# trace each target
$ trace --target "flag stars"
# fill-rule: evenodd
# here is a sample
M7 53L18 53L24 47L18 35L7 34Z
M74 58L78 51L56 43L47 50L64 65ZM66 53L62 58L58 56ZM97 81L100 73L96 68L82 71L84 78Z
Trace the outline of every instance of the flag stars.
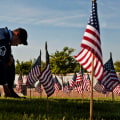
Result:
M96 9L97 11L96 7L97 7L95 2L93 2L92 9L88 23L90 25L94 27L99 31L99 27L97 15L97 13Z

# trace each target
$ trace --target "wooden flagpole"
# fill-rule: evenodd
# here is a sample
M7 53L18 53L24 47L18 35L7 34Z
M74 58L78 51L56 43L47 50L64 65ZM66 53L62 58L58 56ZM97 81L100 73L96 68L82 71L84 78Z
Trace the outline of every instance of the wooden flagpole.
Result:
M114 93L112 88L112 101L114 101ZM112 58L112 53L110 51L110 58Z
M91 79L91 90L90 103L90 120L92 120L93 108L93 82L94 70L94 54L92 52L92 66Z
M82 80L82 103L84 98L83 97L84 97L83 94L83 70L81 65L80 64L81 70Z
M42 98L42 94L41 87L41 82L39 80L40 84L40 100ZM41 70L41 49L40 51L40 72Z
M46 66L47 64L47 41L45 44L46 56ZM48 99L48 95L47 97L47 113L49 112L49 108Z
M31 84L30 86L30 101L31 99ZM31 68L32 70L32 66L31 64Z

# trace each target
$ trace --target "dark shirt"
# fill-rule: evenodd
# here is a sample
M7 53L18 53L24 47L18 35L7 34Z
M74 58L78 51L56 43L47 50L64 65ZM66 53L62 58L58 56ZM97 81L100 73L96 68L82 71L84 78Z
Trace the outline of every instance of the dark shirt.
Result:
M9 32L7 28L7 27L3 28L0 28L0 84L6 84L7 82L7 75L6 77L7 73L6 75L7 70L6 72L6 66L9 61L9 57L11 56L11 52L10 37Z

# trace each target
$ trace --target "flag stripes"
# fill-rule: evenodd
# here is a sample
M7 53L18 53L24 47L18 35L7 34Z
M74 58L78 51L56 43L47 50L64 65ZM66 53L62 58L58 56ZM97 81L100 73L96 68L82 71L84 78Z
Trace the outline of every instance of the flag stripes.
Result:
M113 90L114 93L120 96L120 84L118 84Z
M112 57L104 64L104 71L103 78L101 82L102 85L104 85L105 89L109 91L113 91L114 88L119 84L119 80L117 76L116 72L114 68Z
M42 75L41 74L40 65L36 65L36 66L32 68L27 77L26 85L28 86L33 85L37 80L38 82L38 76Z
M91 64L92 62L92 53L86 49L82 49L82 51L76 56L75 57L76 60L89 72L91 72L92 68ZM95 76L98 81L100 81L102 79L103 75L103 66L100 61L95 57L97 56L94 56L94 71L95 69L94 74Z
M39 76L40 78L39 79L41 83L41 85L42 83L45 90L48 97L52 95L53 94L55 89L54 88L54 83L52 75L49 64L47 64L45 69L42 71L41 76Z
M81 43L81 47L83 48L80 53L76 56L75 55L75 59L89 72L92 72L92 55L94 55L94 75L98 81L102 81L101 80L103 76L103 67L102 56L101 43L100 39L99 24L97 14L97 6L96 1L92 2L92 9L90 17L87 25L86 28L83 38L82 42Z
M100 93L104 91L104 86L97 82L94 86L93 88L98 92L100 92Z
M55 93L59 92L59 88L57 84L58 83L54 83L55 92L57 92Z
M106 88L107 89L111 91L119 84L119 80L118 79L115 71L114 70L110 70L112 71L110 72L106 70L104 70L104 74L103 79L101 82Z
M95 53L95 55L102 63L102 54L101 47L100 36L98 32L95 28L90 25L87 25L85 33L82 41L81 46L82 47L87 49L93 53Z
M75 84L77 76L76 72L75 72L72 79L70 83L70 87L73 88L75 87Z

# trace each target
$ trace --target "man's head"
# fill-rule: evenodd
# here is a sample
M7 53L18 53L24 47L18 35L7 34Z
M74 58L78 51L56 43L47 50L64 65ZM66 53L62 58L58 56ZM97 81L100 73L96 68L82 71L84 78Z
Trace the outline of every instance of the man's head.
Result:
M22 28L19 28L14 30L13 29L12 34L11 45L14 46L18 46L20 44L27 45L28 44L27 41L27 31L26 30Z

